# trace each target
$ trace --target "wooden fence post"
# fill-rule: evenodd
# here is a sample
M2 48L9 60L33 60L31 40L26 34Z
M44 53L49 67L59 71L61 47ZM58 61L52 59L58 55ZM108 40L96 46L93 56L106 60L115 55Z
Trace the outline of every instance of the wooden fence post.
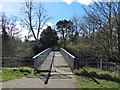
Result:
M100 59L100 68L102 71L102 59Z

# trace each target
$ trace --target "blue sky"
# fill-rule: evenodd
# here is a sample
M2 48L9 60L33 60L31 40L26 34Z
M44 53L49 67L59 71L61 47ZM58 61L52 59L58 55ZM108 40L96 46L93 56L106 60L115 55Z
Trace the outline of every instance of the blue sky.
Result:
M75 15L80 16L78 17L82 17L84 15L84 11L82 7L82 4L78 3L79 2L74 2L70 4L68 4L65 2L44 2L43 4L45 8L47 11L48 16L52 17L52 18L49 22L48 20L48 25L52 25L54 27L56 23L60 20L66 19L70 19ZM8 16L16 16L20 18L22 18L22 14L20 10L21 10L22 4L23 3L25 2L3 2L2 4L2 8L6 15L6 16L10 17ZM24 37L24 36L28 34L28 30L23 30L22 35L23 39Z
M82 17L84 15L84 11L81 4L76 2L74 2L69 5L64 2L47 2L49 3L44 3L45 6L47 10L49 16L50 15L52 18L51 22L52 21L54 23L58 21L59 20L65 19L69 19L75 15Z
M65 2L44 2L44 6L47 11L48 16L52 17L52 18L49 22L48 21L49 25L54 25L60 20L66 19L70 19L75 15L79 17L83 17L85 13L83 9L83 7L88 7L88 5L93 3L93 2L91 3L92 0L77 0L77 2L71 2L75 0L60 0ZM19 0L16 2L15 2L16 0L3 0L1 5L1 1L0 3L0 11L4 10L5 14L8 16L16 16L20 18L22 17L22 15L20 9L22 7L22 3L23 3L25 2L20 2L20 0ZM22 31L22 36L25 36L27 34L28 30L25 31L25 29L23 33ZM41 0L43 1L45 0ZM116 1L118 0L114 0Z
M47 14L51 17L53 18L49 21L53 24L57 24L55 23L59 20L65 19L69 19L75 15L80 16L78 17L82 17L84 15L84 11L82 7L82 4L81 4L77 2L73 2L70 4L68 4L64 2L44 2L44 6L47 11ZM3 9L5 12L7 16L11 16L11 15L19 17L22 17L20 10L21 6L22 8L22 3L20 2L4 2L3 4L2 2L3 8Z

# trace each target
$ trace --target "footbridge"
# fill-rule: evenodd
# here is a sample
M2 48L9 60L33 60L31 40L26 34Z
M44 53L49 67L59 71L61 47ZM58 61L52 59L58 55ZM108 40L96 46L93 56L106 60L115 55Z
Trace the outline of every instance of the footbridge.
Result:
M47 84L53 81L53 79L56 80L60 80L58 81L62 80L62 82L66 83L66 86L64 86L65 85L59 82L60 84L59 88L60 87L63 87L60 85L64 85L62 86L65 87L71 88L69 87L73 88L71 87L75 88L75 79L73 75L72 70L74 70L75 66L75 57L65 50L66 49L60 48L60 50L58 51L56 51L51 48L48 48L37 55L33 57L34 63L34 72L40 75L40 79L42 80L44 84ZM57 86L53 86L57 88L59 87ZM68 80L67 83L66 80L67 80Z
M75 67L75 57L65 50L66 49L60 48L60 51L55 51L51 49L53 48L49 48L45 50L33 57L34 63L34 68L36 71L39 66L45 67L43 69L47 70L50 69L51 64L53 64L53 62L52 62L55 56L56 57L57 55L57 58L55 58L54 64L57 60L58 64L60 61L64 61L64 63L62 63L61 62L59 66L64 66L65 61L66 63L67 61L67 65L72 69L76 68ZM62 56L64 57L59 57ZM65 60L60 60L63 59ZM56 56L55 54L56 52Z

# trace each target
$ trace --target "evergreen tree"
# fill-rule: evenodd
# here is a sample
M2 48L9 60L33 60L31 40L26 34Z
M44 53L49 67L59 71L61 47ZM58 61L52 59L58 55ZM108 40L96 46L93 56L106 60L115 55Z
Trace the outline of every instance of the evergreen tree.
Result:
M58 45L57 44L58 37L56 31L54 30L49 26L44 30L43 31L41 34L41 36L40 40L44 48L45 47L46 48L56 46L54 45Z

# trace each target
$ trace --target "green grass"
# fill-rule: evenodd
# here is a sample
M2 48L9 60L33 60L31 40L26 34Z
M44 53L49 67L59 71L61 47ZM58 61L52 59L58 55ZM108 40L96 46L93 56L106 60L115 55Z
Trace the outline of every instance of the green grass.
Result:
M89 73L91 72L95 72L100 75L101 74L108 74L113 77L118 77L118 73L114 72L106 71L100 70L102 69L90 68L83 68L78 70L81 72L85 70L84 69Z
M77 83L76 84L78 88L118 88L118 84L120 84L120 83L110 80L108 79L110 78L105 79L101 79L94 76L96 75L99 76L105 75L102 77L106 78L104 77L109 76L113 78L118 78L118 74L114 72L104 71L99 69L91 68L84 68L84 69L83 69L79 69L78 72L82 75L76 75L76 76ZM84 75L85 73L85 71L83 70L85 69L86 70L88 75ZM89 77L90 74L91 76ZM92 74L93 72L94 74ZM94 75L93 77L92 75L93 75Z
M28 78L33 77L34 73L34 69L29 67L22 67L8 68L4 67L3 66L2 71L0 71L1 76L0 77L1 78L2 78L0 81L5 81L19 78L23 77L27 77Z

